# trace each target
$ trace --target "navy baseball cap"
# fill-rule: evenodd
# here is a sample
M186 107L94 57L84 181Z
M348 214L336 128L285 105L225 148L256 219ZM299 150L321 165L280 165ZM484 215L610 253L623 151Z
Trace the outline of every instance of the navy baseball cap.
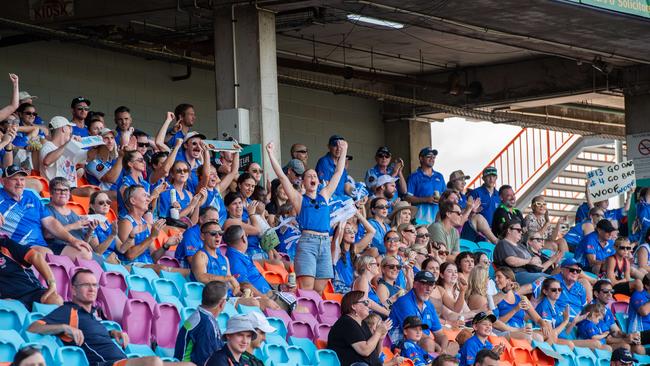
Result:
M495 315L484 312L479 312L474 316L472 320L472 324L476 324L479 323L484 320L488 320L492 323L496 322L497 319Z
M579 263L573 258L567 258L562 261L561 266L563 268L574 266L578 266L579 268Z
M75 108L77 104L84 102L89 106L91 105L91 101L84 97L80 96L75 98L71 101L71 108Z
M431 272L427 271L420 271L415 275L414 280L416 282L422 282L431 284L435 283L436 280L434 276Z
M338 135L332 135L329 139L328 145L331 146L336 146L338 141L341 140L345 140L342 136Z
M427 324L423 324L421 318L418 316L407 316L403 322L403 329L405 329L417 327L421 327L422 330L426 330L430 328Z
M386 146L381 146L383 147L379 147L377 151L375 156L386 155L391 155L391 153L388 147Z
M631 364L634 362L638 363L639 361L633 357L632 353L628 349L622 348L618 348L612 352L611 361L619 361L627 364Z
M435 156L439 155L437 150L430 147L426 147L422 149L421 149L419 153L419 156L426 156L431 154Z

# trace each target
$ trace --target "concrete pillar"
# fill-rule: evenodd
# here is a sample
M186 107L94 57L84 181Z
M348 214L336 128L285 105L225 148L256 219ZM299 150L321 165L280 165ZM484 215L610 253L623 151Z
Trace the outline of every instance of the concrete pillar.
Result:
M400 119L385 122L385 137L386 145L390 147L394 157L402 157L405 164L405 176L416 170L419 166L419 151L424 147L431 145L431 123L420 121L413 119Z
M280 157L280 134L277 77L275 15L271 12L258 9L253 5L231 6L227 1L218 1L215 10L214 33L215 37L215 76L216 80L217 110L244 108L249 110L250 144L264 144L269 141L275 141L278 160ZM268 171L272 171L264 153L264 168ZM219 120L216 125L219 129Z
M630 88L625 90L625 115L627 150L627 157L634 161L637 183L637 187L646 187L650 186L650 158L639 153L639 145L640 139L644 140L650 136L650 123L648 123L648 116L650 116L650 91L645 88ZM628 227L631 227L636 218L636 208L635 210L636 201L634 195L631 202L631 208L628 213ZM646 135L646 137L639 137L639 135Z

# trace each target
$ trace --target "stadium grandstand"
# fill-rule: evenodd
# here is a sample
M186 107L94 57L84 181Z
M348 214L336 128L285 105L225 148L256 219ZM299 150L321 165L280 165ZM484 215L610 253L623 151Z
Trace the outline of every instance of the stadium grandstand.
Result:
M0 15L0 100L8 101L0 112L0 365L130 366L169 365L226 366L595 366L650 365L650 72L649 1L544 0L532 4L515 0L458 2L445 0L295 1L155 0L130 1L18 0ZM488 121L492 129L478 140L465 136L465 127ZM501 125L516 126L516 134L503 136ZM467 124L455 124L449 117L465 117Z

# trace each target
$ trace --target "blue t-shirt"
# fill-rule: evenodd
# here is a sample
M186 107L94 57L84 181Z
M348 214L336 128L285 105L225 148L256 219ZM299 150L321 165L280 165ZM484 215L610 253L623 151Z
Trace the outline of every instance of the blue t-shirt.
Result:
M636 219L640 227L633 235L629 240L645 241L644 236L650 226L650 204L643 201L641 201L636 204Z
M315 168L318 175L320 181L325 183L330 181L336 169L336 162L332 156L328 153L319 159ZM343 172L338 184L333 194L337 196L345 196L345 184L348 178L347 170L343 168Z
M603 333L598 325L589 319L586 319L576 324L578 336L579 339L589 340L593 338L592 337ZM599 341L603 344L605 344L605 337Z
M605 312L603 317L604 318L599 321L598 326L601 331L601 333L607 331L609 331L611 327L616 321L614 316L609 307L610 306L604 305ZM599 302L595 299L591 302L593 303L597 303Z
M405 340L402 344L400 350L400 355L413 361L414 366L423 366L430 365L432 361L431 357L420 345L413 341L409 340Z
M572 227L569 230L564 236L564 238L567 242L569 244L573 246L577 246L582 240L584 236L583 228L583 224L591 222L591 219L585 219L582 221L576 221L576 224Z
M609 239L605 247L601 246L598 236L598 231L596 230L584 237L576 249L575 258L581 265L585 269L589 270L591 268L586 255L595 255L595 259L602 262L610 256L615 254L616 250L612 240Z
M349 251L345 253L345 261L344 263L343 258L339 258L334 267L334 276L333 285L337 293L346 293L350 291L354 280L354 270L352 261L350 255Z
M310 198L306 194L302 196L302 202L300 212L297 217L297 220L302 230L309 230L321 233L329 233L330 225L330 207L324 197L318 193L315 199Z
M433 304L429 301L424 302L422 310L417 306L417 300L413 289L406 294L398 299L391 308L390 317L393 323L393 327L390 334L390 337L393 343L397 343L403 338L402 327L404 321L406 317L414 315L420 317L422 324L425 324L429 326L429 330L423 330L423 333L428 335L431 331L436 332L442 329L441 327L438 315Z
M650 330L650 314L643 316L639 314L638 309L650 301L650 292L643 290L645 291L635 291L632 295L630 299L628 311L628 315L630 322L630 327L637 327L637 329L629 329L631 330L635 330L640 332Z
M433 169L431 176L426 175L419 167L417 170L408 177L407 194L416 197L428 197L433 196L436 190L441 195L446 189L446 184L443 175ZM416 222L419 224L429 224L434 222L438 211L438 203L421 203L415 205L418 209L416 216Z
M498 311L499 315L499 320L503 314L504 315L510 312L512 308L517 307L521 299L519 295L515 293L515 302L512 304L510 304L503 299L497 304ZM505 323L511 327L520 328L524 327L525 310L520 309Z
M230 263L231 274L241 283L246 282L251 283L258 291L264 294L271 290L270 285L255 266L251 258L245 254L231 247L227 247L226 255Z
M486 349L491 350L494 346L486 339L484 344L475 334L464 343L459 352L460 356L460 361L459 366L472 366L475 362L475 358L479 351Z
M483 185L471 191L469 195L474 199L480 198L481 202L481 209L480 214L484 216L489 224L491 225L495 211L501 203L497 188L493 190L492 194L490 194L487 188Z
M32 191L25 190L22 195L20 201L15 201L4 189L0 189L0 213L3 214L5 221L0 231L16 242L22 245L33 246L31 245L48 246L43 236L41 220L51 216L51 212L42 203L40 199Z
M173 187L162 192L159 197L157 202L158 210L158 217L164 218L170 216L171 202L171 192L173 188L176 192L176 200L180 205L181 209L179 211L188 206L191 200L191 193L186 189L181 192L176 190Z
M185 134L181 128L180 130L173 135L167 142L167 146L171 148L172 150L175 145L176 139L179 139L184 140L185 136Z
M386 252L384 241L384 237L387 232L390 228L388 225L381 223L374 218L367 220L371 226L375 229L375 233L370 244L371 247L377 248L380 255L384 255Z
M193 313L188 318L182 325L177 336L174 353L174 358L186 362L192 362L198 365L204 365L208 358L216 351L222 348L225 344L222 338L222 333L215 317L209 312L199 306L197 311Z
M98 321L94 313L89 313L78 305L71 302L66 302L40 320L36 321L48 324L69 324L78 323L74 327L78 329L83 333L84 339L84 343L80 346L84 352L90 364L95 365L101 363L111 364L116 361L127 358L127 356L121 348L113 341L104 325ZM77 346L70 337L60 334L59 337L65 346Z
M175 257L181 264L183 268L190 268L189 263L186 258L192 256L199 250L203 248L203 243L200 236L200 225L197 224L187 229L183 234L182 240L178 245L175 251Z
M557 328L564 320L563 314L564 308L560 309L557 305L553 306L546 296L537 306L535 309L542 319L549 321L552 324L553 328ZM569 335L563 330L558 336L563 339L570 339Z
M90 136L86 127L79 127L75 125L76 126L72 126L72 134L76 136L85 137Z
M570 305L570 316L572 318L580 314L584 305L586 305L586 291L580 282L575 282L571 288L571 289L568 288L560 272L552 277L558 280L563 290L556 303L556 309L564 311L566 305Z

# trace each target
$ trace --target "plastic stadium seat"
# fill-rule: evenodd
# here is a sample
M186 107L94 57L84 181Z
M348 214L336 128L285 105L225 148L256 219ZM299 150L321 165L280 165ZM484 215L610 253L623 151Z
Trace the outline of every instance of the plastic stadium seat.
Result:
M292 319L296 321L301 321L308 324L313 329L319 325L318 321L312 314L306 313L301 313L293 311L291 315Z
M128 286L129 291L139 291L153 293L153 289L148 279L145 277L138 275L133 274L126 277L126 281Z
M553 349L557 352L561 354L564 359L558 361L557 366L581 366L577 363L574 352L571 350L569 346L560 344L553 344Z
M306 308L309 312L311 314L315 317L319 314L319 303L318 303L311 298L307 297L298 297L297 300L297 305Z
M178 332L181 319L179 312L174 305L165 303L166 304L157 304L154 310L154 317L152 331L152 335L158 346L166 348L174 348L176 339Z
M548 356L539 348L534 348L531 353L531 355L532 355L536 365L541 366L554 366L556 362L556 360L552 357ZM552 350L552 348L551 347L547 345L548 348Z
M596 357L592 351L588 348L580 347L574 347L574 351L576 363L581 366L597 366L597 361Z
M105 215L108 221L108 222L113 223L111 222L116 222L118 218L115 212L112 208L109 208L109 210L107 214Z
M479 248L477 244L475 242L465 239L461 239L459 240L460 246L460 251L468 251L473 252Z
M492 249L492 251L495 247L495 244L485 241L480 241L475 244L479 247L478 248Z
M17 330L21 329L27 315L29 313L25 307L22 303L16 300L8 299L2 299L0 302L0 329L5 330Z
M102 320L101 322L108 331L116 330L121 332L122 330L122 328L120 324L114 321L106 320Z
M611 310L613 314L620 313L622 313L627 314L628 310L629 304L628 302L617 301L612 303L611 304Z
M629 324L629 318L627 314L628 313L615 313L615 318L621 330L625 333L627 333Z
M226 303L222 312L227 314L229 318L235 316L239 314L239 313L235 307L231 302L226 302Z
M104 287L100 287L97 298L97 302L109 319L122 324L124 307L127 301L127 297L125 293L119 289L116 289Z
M307 338L310 340L314 339L313 328L308 322L294 320L289 323L288 328L288 335L301 338Z
M284 338L286 338L287 334L287 330L285 322L280 318L272 317L267 317L268 322L269 321L270 325L276 328L276 332L273 332L283 337Z
M20 335L16 330L0 330L0 362L11 362L15 354L24 342L23 338ZM16 329L20 329L20 327Z
M153 315L151 310L146 302L140 299L128 299L124 308L124 314L122 323L124 331L129 334L130 342L137 344L150 344L151 336L151 324L153 319Z
M327 341L325 340L317 339L315 340L315 344L317 348L318 349L326 349L327 347Z
M38 302L34 302L32 305L32 311L34 312L43 313L41 314L45 315L49 314L52 311L58 308L58 305L54 304L45 304Z
M309 358L310 364L318 364L317 351L318 351L314 343L310 339L293 337L289 337L289 344L293 346L297 346L303 350Z
M312 290L307 290L299 289L298 287L296 294L296 298L302 297L311 298L315 302L318 307L322 301L322 298L316 291Z
M65 346L57 349L54 356L55 362L60 365L73 366L88 366L89 364L85 354L81 348L72 346Z
M37 320L42 319L45 315L39 312L32 312L27 314L24 320L24 321L22 329L27 329L31 324Z
M157 263L160 265L175 268L179 268L181 267L179 262L176 258L165 255L159 259Z
M284 265L280 264L273 264L268 262L264 262L263 266L266 271L271 271L280 275L282 279L282 283L286 283L288 280L288 273L285 268Z
M289 360L290 364L301 365L312 365L305 351L297 346L289 346L286 350Z
M202 292L205 285L199 282L186 282L184 286L182 293L183 299L185 301L185 305L194 307L200 305L202 297Z
M126 348L127 358L138 358L143 357L156 356L156 354L148 345L142 344L135 344L129 343Z
M318 350L317 353L318 365L321 366L339 366L341 365L337 355L334 351L328 349L324 349L322 350Z
M524 340L512 338L511 337L510 341L512 345L510 351L512 358L517 365L534 365L535 363L531 353L532 347L528 340Z
M157 346L155 350L155 354L163 359L163 362L178 362L178 360L175 360L173 357L175 349L173 348L169 348ZM166 361L164 360L167 359Z
M125 278L130 275L130 274L127 269L123 266L119 264L112 264L104 261L103 265L104 271L108 271L117 272L121 273Z
M314 332L315 330L315 339L318 339L326 341L328 340L328 336L331 328L331 326L327 324L320 324L315 327Z
M599 349L595 349L594 352L597 358L599 363L598 366L609 366L610 364L611 354L612 356L611 352L605 350ZM638 357L634 357L637 358L638 360Z
M282 345L286 347L290 346L289 345L286 339L275 333L271 333L273 334L267 334L266 337L266 344L275 344Z
M221 312L217 317L217 322L220 330L221 329L226 329L227 327L227 322L229 319L230 318L228 314L223 312Z
M128 288L125 277L122 273L114 271L106 271L102 273L99 282L101 286L106 287L119 289L126 292Z
M75 261L77 266L84 267L91 270L95 275L98 279L102 277L103 270L99 263L94 260L86 260L77 258Z
M73 201L70 201L66 203L66 207L73 211L75 213L80 216L84 216L88 214L87 210L83 205Z
M155 300L151 294L147 292L139 291L131 290L128 295L128 299L139 299L144 301L149 307L153 315L154 309L157 304L156 300Z
M279 285L285 283L286 283L281 275L273 271L265 271L261 273L263 276L269 284L274 285Z
M276 310L268 308L266 309L265 310L265 314L269 317L274 317L282 319L285 323L286 324L287 324L292 320L288 313L285 311L281 309Z
M237 309L240 315L241 314L245 314L243 315L253 312L258 312L263 314L261 309L259 307L255 306L249 306L241 304L238 304Z
M266 344L264 348L264 352L268 358L264 361L268 360L274 364L284 364L289 362L289 358L287 353L287 349L283 345L273 344Z
M326 300L334 301L340 304L342 300L343 296L343 294L337 293L325 293L324 291L323 295L323 299Z
M54 349L52 349L48 346L40 343L38 342L30 342L26 343L23 343L20 348L32 347L35 348L40 349L42 355L45 361L46 366L47 365L54 365L54 354L56 350L58 347Z
M341 310L340 305L338 302L329 300L326 300L322 301L319 307L319 313L327 317L341 318Z
M182 322L186 321L193 313L197 311L197 309L192 307L184 307L180 312Z
M132 274L141 276L147 279L150 283L154 280L159 278L159 277L155 271L151 268L140 267L136 266L131 266L131 270Z
M42 186L42 190L40 191L40 195L43 197L49 197L49 181L44 177L43 177L36 175L31 175L26 177L26 179L30 179L37 180L41 185Z
M70 278L68 273L68 269L63 265L58 263L49 263L50 270L52 271L54 277L57 284L57 292L64 300L69 299L70 283Z
M382 347L382 352L384 355L384 361L389 361L394 357L394 353L391 351L390 347Z
M185 277L180 273L176 272L161 271L161 277L172 281L175 285L179 293L182 293L184 286L187 281Z
M630 296L623 294L614 294L613 296L614 300L618 301L625 302L629 303L630 299Z
M646 355L634 354L634 358L635 358L639 361L638 365L650 365L650 356ZM646 347L646 351L647 353L647 349Z
M159 304L163 304L163 303L172 305L176 308L180 315L181 310L185 307L184 305L179 298L171 296L164 296L160 298L159 297L158 302Z

